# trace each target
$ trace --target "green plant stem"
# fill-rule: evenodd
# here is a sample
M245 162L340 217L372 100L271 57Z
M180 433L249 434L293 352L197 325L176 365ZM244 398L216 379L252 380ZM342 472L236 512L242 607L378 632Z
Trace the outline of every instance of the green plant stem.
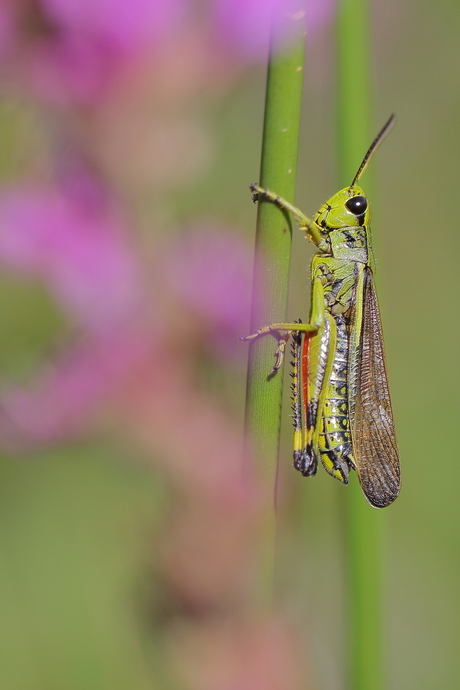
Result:
M261 579L257 586L258 596L263 608L271 598L273 573L275 528L274 503L279 442L283 373L281 368L274 376L270 376L277 342L272 336L264 336L250 343L248 370L245 425L246 457L251 459L266 495L267 504L259 541L260 547L259 568ZM295 37L281 53L277 48L276 36L273 37L268 69L260 181L263 186L274 190L281 196L293 201L295 190L304 60L305 27L303 17L299 13L286 21L295 22ZM251 320L251 332L262 326L286 319L288 295L292 231L290 218L270 202L262 201L258 204Z
M384 690L382 583L381 579L383 526L384 513L371 508L365 500L353 476L346 497L347 608L348 672L347 687L351 690ZM371 130L371 63L369 8L366 0L342 0L339 9L337 28L337 46L338 100L337 107L339 166L341 186L350 183L373 137ZM362 184L368 196L372 199L367 171Z

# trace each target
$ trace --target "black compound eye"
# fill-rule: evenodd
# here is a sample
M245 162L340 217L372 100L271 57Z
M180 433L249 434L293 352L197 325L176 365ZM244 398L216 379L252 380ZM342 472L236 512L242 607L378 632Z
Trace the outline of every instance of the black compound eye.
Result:
M356 196L349 199L345 204L348 210L356 216L362 216L365 212L367 208L368 204L366 197L362 196Z

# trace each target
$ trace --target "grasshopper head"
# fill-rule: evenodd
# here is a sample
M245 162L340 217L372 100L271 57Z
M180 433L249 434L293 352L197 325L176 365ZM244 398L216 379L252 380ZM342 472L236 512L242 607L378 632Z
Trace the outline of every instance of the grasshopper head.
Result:
M366 263L374 270L374 260L371 246L370 229L370 222L371 214L369 202L362 189L357 183L379 145L394 125L396 118L392 114L369 148L350 186L339 191L325 203L321 207L310 225L305 224L305 228L311 238L323 252L330 253L334 258Z
M343 189L338 192L322 205L313 220L317 224L320 229L321 234L327 234L332 230L350 227L369 226L371 214L370 206L368 200L363 191L359 186L355 185Z
M395 116L392 114L369 148L350 186L339 191L322 206L313 220L319 228L321 234L326 235L331 231L338 229L363 226L368 228L370 221L370 209L368 201L363 191L357 184L373 155L395 123Z

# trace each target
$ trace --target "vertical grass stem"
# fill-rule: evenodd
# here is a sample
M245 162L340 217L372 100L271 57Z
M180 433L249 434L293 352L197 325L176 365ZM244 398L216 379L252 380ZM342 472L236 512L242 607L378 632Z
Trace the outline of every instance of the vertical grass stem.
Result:
M297 10L281 17L274 17L267 80L260 183L273 191L293 202L295 191L304 61L305 27L304 0L299 0ZM251 342L249 354L245 423L246 455L254 460L256 472L262 482L268 500L261 531L259 569L261 579L256 588L263 608L271 598L273 571L275 528L274 507L279 441L283 375L282 369L270 377L277 341L269 335ZM288 295L292 229L290 218L272 203L262 201L258 204L253 283L253 296L251 318L251 331L273 322L286 320ZM292 38L287 46L280 48L279 37L287 32Z
M351 481L345 500L346 504L347 609L348 677L346 687L350 690L384 690L383 616L381 571L382 567L382 542L385 516L383 511L373 510L364 500L357 481ZM338 140L340 187L350 183L362 158L375 134L371 127L372 96L371 81L371 30L369 18L369 3L365 0L341 0L337 22L337 136ZM362 184L369 198L373 198L368 171Z

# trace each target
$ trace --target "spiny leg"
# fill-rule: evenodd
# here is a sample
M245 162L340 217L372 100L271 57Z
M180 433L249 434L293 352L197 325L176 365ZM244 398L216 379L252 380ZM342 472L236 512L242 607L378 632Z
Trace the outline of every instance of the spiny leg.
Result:
M271 371L271 375L277 372L282 365L286 346L292 334L297 333L315 333L318 329L318 325L309 323L304 324L300 321L292 323L275 323L261 328L247 336L241 336L239 340L246 341L253 340L260 336L279 331L284 332L279 338L277 348L275 352L276 361Z
M299 470L306 476L310 476L316 473L317 467L317 461L315 456L311 457L307 457L305 453L306 441L306 431L304 405L302 398L302 383L301 372L302 350L302 338L300 332L292 333L292 346L291 351L292 359L290 363L293 368L290 374L292 380L291 384L292 402L292 414L294 430L294 447L293 451L294 463L294 467Z
M294 464L295 468L301 471L304 476L310 476L316 474L317 468L317 459L315 455L310 452L306 442L306 423L302 397L302 379L301 375L302 365L302 331L300 330L304 325L299 318L297 330L285 333L280 339L278 347L276 352L277 356L277 360L272 370L273 373L280 367L284 357L284 351L290 337L292 336L291 351L291 359L290 363L292 367L290 374L292 380L291 384L292 404L292 415L294 430ZM305 333L305 338L310 337L311 331Z
M293 323L287 323L277 322L261 328L247 336L241 336L240 340L247 341L252 340L258 337L278 331L284 332L279 339L278 347L275 353L276 359L272 372L273 374L280 368L284 358L284 353L286 345L292 333L298 333L315 334L324 322L324 289L320 278L316 278L313 282L312 287L312 295L311 314L309 323L304 324L299 320Z
M278 331L286 331L290 333L298 331L303 332L315 332L319 329L317 324L309 323L304 324L298 321L293 323L277 322L271 324L260 328L253 333L247 336L241 336L239 340L245 341L249 341L261 336Z
M335 322L331 316L326 313L324 303L324 289L320 278L314 278L312 289L312 305L310 322L319 325L315 333L305 334L303 342L294 339L293 352L294 379L295 384L293 388L295 407L301 412L297 419L298 423L294 433L294 467L301 472L303 476L310 476L316 473L319 457L316 450L317 446L314 441L315 433L319 431L322 406L321 398L324 398L325 390L324 384L329 378L335 347L331 347L331 331ZM327 345L327 362L320 388L310 395L311 351L312 344L317 337ZM301 430L297 431L299 425Z
M293 451L294 467L301 472L303 476L311 476L316 474L318 462L311 443L307 443L307 433L306 404L309 402L304 400L302 393L302 365L303 349L308 346L309 333L305 335L303 344L300 333L293 333L292 347L291 352L292 356L291 365L293 369L290 374L292 378L291 388L294 432L294 444Z
M301 346L302 340L299 332L292 333L291 356L292 358L290 362L292 369L290 375L292 379L291 385L292 414L294 430L294 448L303 445L303 430L304 426L303 421L302 407L301 388L300 366L301 358ZM298 435L300 443L296 440Z

